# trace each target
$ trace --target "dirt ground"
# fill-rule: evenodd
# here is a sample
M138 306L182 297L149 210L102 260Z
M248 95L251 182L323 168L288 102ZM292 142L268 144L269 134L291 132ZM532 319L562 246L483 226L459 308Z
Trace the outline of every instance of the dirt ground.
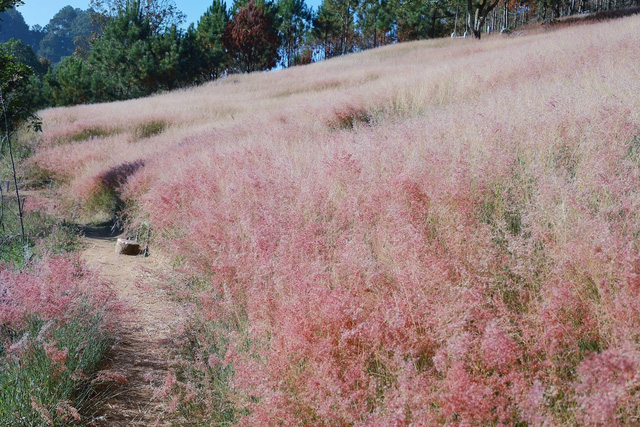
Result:
M128 379L128 384L119 386L99 409L91 425L100 426L167 426L172 424L166 399L158 394L170 368L176 346L172 339L172 330L184 320L184 314L179 304L172 300L162 286L156 275L160 270L160 264L154 257L115 255L116 237L109 227L84 229L82 257L89 267L97 269L102 277L110 281L119 296L127 303L131 310L125 317L123 324L109 358L108 369L122 374Z

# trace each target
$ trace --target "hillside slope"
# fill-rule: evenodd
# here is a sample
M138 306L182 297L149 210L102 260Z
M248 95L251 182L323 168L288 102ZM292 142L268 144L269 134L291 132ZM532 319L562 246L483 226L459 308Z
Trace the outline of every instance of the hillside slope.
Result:
M493 37L486 40L438 40L395 45L304 67L259 74L231 76L205 86L133 101L43 111L44 136L33 163L41 172L67 182L63 196L78 203L98 205L114 189L130 204L132 222L148 220L155 232L155 242L191 279L185 288L197 308L191 337L193 362L174 387L188 397L181 406L190 416L255 425L283 423L389 425L451 423L635 423L639 416L640 241L640 16L523 37Z

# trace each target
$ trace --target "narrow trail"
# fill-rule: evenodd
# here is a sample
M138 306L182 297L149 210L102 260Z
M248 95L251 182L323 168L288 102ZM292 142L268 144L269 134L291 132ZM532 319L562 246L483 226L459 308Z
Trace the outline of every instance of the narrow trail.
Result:
M112 397L107 400L98 413L92 425L99 426L171 426L166 401L157 395L158 387L162 385L170 367L175 346L172 340L172 328L183 320L183 313L179 305L171 299L154 276L160 269L160 264L152 257L115 255L115 243L117 236L113 236L109 227L85 228L81 256L89 267L97 269L101 277L110 281L119 297L125 301L131 312L126 315L109 359L108 369L122 374L128 379L128 384L119 386Z

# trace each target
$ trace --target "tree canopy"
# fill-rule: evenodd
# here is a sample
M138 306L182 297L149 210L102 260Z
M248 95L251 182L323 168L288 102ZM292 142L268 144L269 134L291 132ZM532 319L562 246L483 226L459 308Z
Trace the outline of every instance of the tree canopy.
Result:
M181 25L185 19L185 15L177 7L173 0L141 0L140 5L141 11L148 20L150 27L155 34L167 28ZM116 18L121 12L130 6L131 0L90 0L91 7L96 11L97 21L102 27L106 27L111 19Z
M271 14L266 10L266 5L256 6L254 0L250 0L246 7L241 7L229 22L223 35L223 43L229 53L234 60L234 67L238 70L244 72L250 72L270 69L275 67L279 59L278 49L280 45L279 35Z
M0 14L0 42L6 42L13 38L21 40L26 44L37 46L41 38L40 32L31 30L25 21L21 13L14 9L9 9Z
M195 32L196 36L196 40L202 53L203 69L203 79L208 80L220 77L228 64L229 58L222 42L222 37L230 19L225 3L221 0L213 0L213 3L202 16L198 22Z
M0 12L3 12L8 9L12 9L17 6L25 4L23 0L0 0Z
M295 65L301 61L301 51L312 24L312 11L303 0L278 0L276 7L278 12L279 24L278 28L282 37L282 42L280 50L280 55L283 66L287 67Z

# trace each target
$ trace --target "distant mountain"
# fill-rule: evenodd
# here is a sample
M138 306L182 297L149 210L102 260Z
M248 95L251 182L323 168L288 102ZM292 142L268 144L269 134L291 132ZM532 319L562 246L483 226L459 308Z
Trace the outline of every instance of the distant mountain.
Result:
M89 46L88 41L92 34L98 31L97 27L92 24L90 13L91 9L84 10L67 6L58 11L44 28L37 25L30 29L19 10L9 10L0 14L0 43L4 43L13 38L21 41L26 45L30 45L38 57L48 59L52 64L56 64L64 57L72 55L78 46L88 50Z
M44 28L45 33L41 41L37 50L37 54L48 59L54 64L58 63L64 57L73 55L77 47L81 47L85 49L89 49L89 45L88 41L92 34L98 31L98 28L92 24L91 17L91 9L85 10L66 6L54 15L54 16Z
M21 40L25 44L32 46L36 51L45 33L42 27L36 25L32 28L29 28L20 12L14 9L10 9L0 14L0 42L4 43L8 41L12 38Z

